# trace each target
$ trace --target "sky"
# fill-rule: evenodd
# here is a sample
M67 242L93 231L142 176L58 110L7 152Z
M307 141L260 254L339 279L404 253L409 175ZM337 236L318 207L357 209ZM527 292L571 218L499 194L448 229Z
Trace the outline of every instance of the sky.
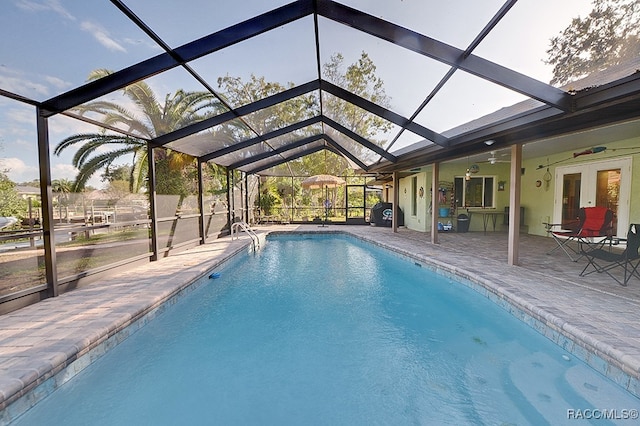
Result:
M43 101L84 83L89 73L98 67L115 70L137 63L163 51L107 0L0 0L0 89L38 101ZM282 83L302 84L317 77L312 17L308 17L193 62L192 67L216 88L216 78L226 75L248 78L251 73ZM573 17L586 16L592 7L591 0L520 0L476 50L475 54L545 82L551 80L551 69L543 62L550 39L564 29ZM320 56L323 63L338 52L344 55L346 64L353 63L364 50L372 59L391 99L392 110L409 117L448 69L443 64L320 17ZM504 2L496 0L343 0L344 4L464 49ZM283 0L215 0L188 0L179 2L166 0L124 0L128 7L145 21L170 46L178 46L287 3ZM460 72L416 119L419 123L439 133L524 99L520 95ZM35 113L32 106L0 96L0 166L15 183L38 178ZM202 90L181 68L150 78L147 82L160 97L179 89ZM96 131L89 125L64 117L53 117L49 122L51 147L70 134ZM52 155L52 179L74 179L75 173L70 152L59 157ZM103 186L97 175L89 183L95 187ZM404 144L418 142L417 135L409 136ZM121 101L119 93L105 98Z

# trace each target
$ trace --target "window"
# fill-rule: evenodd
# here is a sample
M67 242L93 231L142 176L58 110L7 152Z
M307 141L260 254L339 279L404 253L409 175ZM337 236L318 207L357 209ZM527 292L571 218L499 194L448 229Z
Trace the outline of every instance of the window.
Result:
M455 177L455 194L457 207L485 207L494 208L495 193L494 176L475 176L467 180L463 177Z

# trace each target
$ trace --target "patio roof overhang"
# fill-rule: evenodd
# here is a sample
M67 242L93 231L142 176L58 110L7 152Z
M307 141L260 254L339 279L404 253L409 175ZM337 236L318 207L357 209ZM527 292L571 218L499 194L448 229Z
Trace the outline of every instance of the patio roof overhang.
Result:
M551 106L542 106L520 114L516 114L504 119L483 118L491 124L449 138L447 147L432 146L399 155L397 161L393 163L382 161L370 170L381 173L407 169L436 162L440 162L484 152L489 149L484 141L492 141L490 149L496 149L512 145L548 139L627 122L639 120L640 102L640 72L602 87L589 89L575 95L575 111L561 112ZM573 148L560 145L555 147L557 152L565 151Z

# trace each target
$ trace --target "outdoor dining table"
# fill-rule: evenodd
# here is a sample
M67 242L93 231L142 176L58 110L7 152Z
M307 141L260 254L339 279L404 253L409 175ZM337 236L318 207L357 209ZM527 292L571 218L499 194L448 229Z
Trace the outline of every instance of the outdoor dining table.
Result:
M496 229L497 218L500 216L505 216L509 213L502 211L469 211L469 219L471 222L471 217L475 215L482 215L483 219L483 225L484 233L486 234L489 222L491 222L494 233Z

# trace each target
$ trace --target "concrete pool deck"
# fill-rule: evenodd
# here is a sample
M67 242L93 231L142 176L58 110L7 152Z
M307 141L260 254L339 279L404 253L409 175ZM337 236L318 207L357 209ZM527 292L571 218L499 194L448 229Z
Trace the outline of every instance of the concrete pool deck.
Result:
M580 277L584 262L572 262L562 253L546 254L555 244L551 238L521 235L520 266L508 266L507 261L507 235L499 232L441 233L439 245L430 244L428 234L401 228L396 234L389 228L335 225L323 228L316 225L271 225L253 227L262 238L270 232L344 232L387 248L446 273L456 273L477 284L490 297L519 316L567 350L579 357L635 394L640 396L640 280L633 278L625 288L601 273ZM190 290L190 284L236 253L247 250L251 240L244 234L238 239L222 238L160 260L116 274L107 279L0 317L0 424L6 424L113 346L146 323L168 306L173 296Z

